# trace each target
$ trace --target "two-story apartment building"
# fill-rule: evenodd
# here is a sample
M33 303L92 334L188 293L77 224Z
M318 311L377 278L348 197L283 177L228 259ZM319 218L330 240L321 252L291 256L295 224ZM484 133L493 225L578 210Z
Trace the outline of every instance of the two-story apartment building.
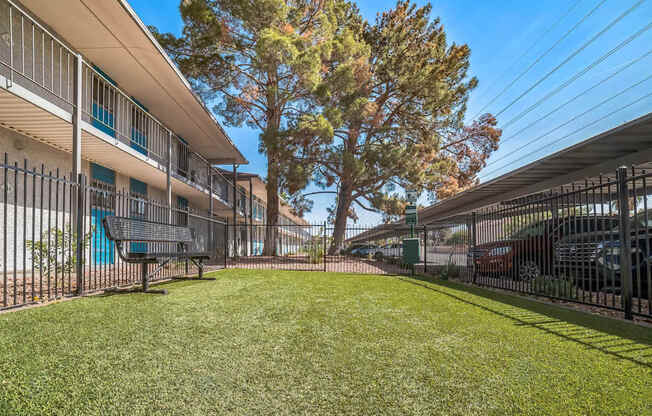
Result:
M0 0L0 150L12 161L25 161L25 166L36 171L42 164L45 172L68 177L75 183L82 173L93 188L114 196L122 191L132 198L156 202L157 206L169 207L168 219L183 224L189 220L181 211L188 210L233 224L261 224L265 222L264 182L255 175L240 174L234 187L232 171L219 169L217 165L241 166L248 163L190 85L125 0L88 1L78 0ZM4 244L8 253L3 262L19 269L29 256L24 247L29 236L47 230L48 222L34 233L35 218L30 218L29 201L12 200L10 191L3 203L8 205L4 235L15 235ZM114 263L113 250L103 233L100 220L107 215L145 215L144 205L130 202L122 209L114 197L100 196L92 197L89 222L93 227L93 262ZM248 227L229 236L234 240L240 234L242 254L258 253L263 249L261 232ZM302 224L284 203L282 223ZM61 229L69 219L65 216L54 225ZM34 195L48 193L35 186ZM11 183L1 183L6 190L11 188ZM55 209L45 208L46 216ZM39 208L44 212L45 200ZM28 224L21 231L20 223Z
M232 244L231 251L240 255L261 255L263 251L267 220L267 200L266 183L258 174L235 171L237 187L235 191L237 204L235 208L222 208L217 211L219 215L230 220L233 225L233 218L237 218L237 227L231 230L233 234L229 238ZM277 245L277 255L283 255L295 253L310 239L310 224L304 219L296 215L286 201L280 198L280 213L278 222ZM221 175L228 183L232 183L234 175L233 171L218 169ZM232 195L234 190L229 190Z
M120 0L86 2L78 0L45 1L27 0L20 4L10 0L0 0L0 146L14 158L43 162L50 169L59 168L62 172L85 173L91 181L111 189L128 189L145 197L207 212L212 204L219 209L230 206L229 201L221 198L222 183L211 184L213 164L243 164L247 162L178 70L128 4Z

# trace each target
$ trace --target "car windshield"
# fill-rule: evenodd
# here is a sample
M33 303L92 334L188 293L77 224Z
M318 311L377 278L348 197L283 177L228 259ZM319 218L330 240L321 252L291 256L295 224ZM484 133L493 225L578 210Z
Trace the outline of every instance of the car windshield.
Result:
M535 236L539 236L543 235L547 227L548 221L544 221L542 222L538 222L534 224L528 225L512 234L511 237L513 239L524 239L529 238Z
M606 217L590 216L591 215L583 217L567 217L559 219L559 225L556 226L553 231L553 235L561 237L573 234L588 233L599 231L606 231L611 229L618 224L618 219L614 217Z
M630 218L630 231L635 231L643 229L652 228L652 212L640 212ZM618 232L619 228L617 220L615 222L615 226L610 230L613 232Z

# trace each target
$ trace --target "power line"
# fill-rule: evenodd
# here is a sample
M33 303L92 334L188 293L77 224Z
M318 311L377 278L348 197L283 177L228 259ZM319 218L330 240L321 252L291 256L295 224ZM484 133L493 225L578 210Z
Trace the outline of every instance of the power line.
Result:
M501 126L503 129L514 123L522 118L544 102L564 89L608 58L640 36L652 27L652 23L648 23L647 25L623 41L615 47L584 68L545 96L510 120L505 125Z
M555 23L542 33L520 56L497 77L491 81L488 85L494 85L501 79L522 59L533 50L535 46L536 46L569 15L582 0L577 0ZM478 100L482 102L488 94L490 89L487 89ZM478 117L476 115L474 118Z
M482 113L508 90L525 75L538 63L553 50L585 21L607 1L603 0L586 14L572 27L549 48L542 54L522 72L496 95L492 100L483 107L481 109L473 118L477 118Z
M652 49L628 63L590 87L555 108L543 116L534 121L500 142L501 145L518 136L519 134L535 125L561 109L572 102L591 91L613 78L624 71L652 54Z
M606 119L614 114L632 106L641 101L647 98L652 97L652 92L647 94L603 116L598 119L591 122L563 136L552 142L548 143L536 150L529 154L533 154L545 149L547 147L554 145L571 136ZM484 175L490 175L498 171L507 166L508 165L504 165L500 167L489 172ZM512 164L518 162L525 158L527 155L521 157L509 163ZM648 80L651 76L649 76Z
M544 137L556 131L601 106L619 96L643 83L652 78L652 74L642 80L622 90L581 113L575 116L563 123L557 126L545 133L532 140L513 150L500 158L493 161L485 167L485 168L491 165L495 165L498 161L502 160L511 155L534 143Z
M559 64L513 100L496 114L497 117L513 106L517 102L547 79L554 73L571 60L608 31L616 24L642 4L646 0L638 0L636 3L612 21L604 28L572 53Z

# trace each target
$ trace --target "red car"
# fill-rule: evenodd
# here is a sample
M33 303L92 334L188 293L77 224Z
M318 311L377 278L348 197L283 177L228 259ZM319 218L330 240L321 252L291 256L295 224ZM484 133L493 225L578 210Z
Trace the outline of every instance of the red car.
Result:
M544 220L527 225L515 232L507 239L494 241L477 245L473 256L476 272L482 275L508 277L517 280L530 280L542 275L554 274L558 242L562 242L574 234L612 229L617 223L617 217L609 216L588 216L573 216Z

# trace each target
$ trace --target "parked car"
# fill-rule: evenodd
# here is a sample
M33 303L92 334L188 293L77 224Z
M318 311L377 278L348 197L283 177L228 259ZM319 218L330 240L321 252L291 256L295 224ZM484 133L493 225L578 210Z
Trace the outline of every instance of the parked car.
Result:
M374 254L374 258L378 259L387 258L391 258L402 257L402 243L390 243L377 248Z
M375 245L371 244L367 244L367 245L362 246L355 249L350 252L351 255L361 257L366 257L373 254L378 247Z
M591 253L591 257L585 261L573 265L575 273L581 274L589 283L591 288L620 293L622 285L621 276L621 251L620 230L618 224L606 233L587 233L577 238L585 244L589 239L596 247ZM630 219L631 259L631 267L633 296L640 297L647 297L651 293L652 285L652 211L647 216L642 212Z
M508 238L478 245L468 254L475 263L476 269L480 274L492 275L522 280L531 280L543 274L552 274L556 269L556 263L555 258L556 252L564 248L575 234L605 228L612 228L617 222L617 218L612 216L570 216L539 221L528 225L515 232Z
M340 253L342 255L351 255L353 252L354 251L360 248L367 246L367 244L353 244L348 247L341 250Z

